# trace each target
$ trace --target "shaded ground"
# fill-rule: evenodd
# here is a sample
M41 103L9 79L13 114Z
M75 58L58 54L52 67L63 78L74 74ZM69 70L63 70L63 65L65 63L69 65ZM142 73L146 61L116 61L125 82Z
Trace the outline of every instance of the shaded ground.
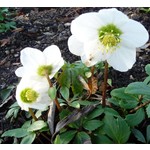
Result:
M17 24L17 29L13 31L5 33L0 34L0 91L10 85L16 85L19 81L14 72L20 65L20 50L26 47L31 47L36 48L42 50L48 46L52 44L59 45L57 46L61 49L62 55L66 61L73 62L79 58L71 54L68 49L67 44L67 38L71 35L70 30L70 23L74 18L80 14L87 12L93 11L97 11L102 8L94 8L38 8L16 8L17 16L15 16L15 20ZM146 64L150 63L150 50L148 46L146 49L137 49L137 61L134 65L132 69L127 72L123 73L111 69L109 75L113 82L114 87L120 87L125 86L134 81L143 81L146 75L144 71L144 68ZM122 11L129 16L129 17L142 23L150 33L150 14L141 11L140 8L117 8ZM2 123L1 119L6 113L6 108L5 110L1 108L0 113L1 117L0 118L0 122Z

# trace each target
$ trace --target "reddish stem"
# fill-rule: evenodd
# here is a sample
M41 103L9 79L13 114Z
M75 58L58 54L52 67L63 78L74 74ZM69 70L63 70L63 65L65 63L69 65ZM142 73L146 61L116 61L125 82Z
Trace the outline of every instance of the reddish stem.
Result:
M105 61L105 65L104 76L104 80L102 94L102 106L105 107L106 105L106 96L107 86L108 72L108 65L107 61Z

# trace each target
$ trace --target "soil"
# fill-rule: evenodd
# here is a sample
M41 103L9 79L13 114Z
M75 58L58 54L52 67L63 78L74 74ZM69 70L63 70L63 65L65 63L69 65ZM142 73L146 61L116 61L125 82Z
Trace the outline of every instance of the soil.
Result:
M94 7L96 8L87 8L72 8L66 7L68 8L10 8L11 11L15 12L14 19L16 23L17 29L9 31L5 33L0 33L0 90L7 88L10 85L16 85L19 81L14 72L20 65L20 52L23 48L28 47L36 48L42 50L49 46L53 44L57 45L61 50L63 58L69 62L73 62L80 59L80 58L70 53L67 46L67 40L71 34L70 29L70 24L73 19L79 15L86 12L98 11L103 8ZM113 85L115 88L120 87L126 86L130 83L136 81L143 81L146 76L145 69L145 65L150 63L150 48L147 47L142 49L137 49L137 60L132 69L124 73L111 69L110 68L109 76L112 80ZM142 8L135 8L117 8L120 10L129 16L129 17L142 23L150 34L150 24L149 17L150 19L150 14L140 10ZM7 111L5 110L11 105L8 103L1 108L0 113L0 123L3 124L2 119L5 115ZM4 127L0 126L0 131L6 130L6 127Z

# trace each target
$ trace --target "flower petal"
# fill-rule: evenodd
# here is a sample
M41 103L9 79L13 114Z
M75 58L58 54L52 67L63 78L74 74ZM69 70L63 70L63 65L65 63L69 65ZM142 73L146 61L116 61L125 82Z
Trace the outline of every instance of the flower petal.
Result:
M101 25L104 25L104 23L103 23L98 15L98 13L94 12L90 12L92 13L86 13L81 15L74 20L72 21L71 26L71 31L74 36L80 41L83 42L93 40L93 38L98 37L98 30Z
M24 77L23 76L25 73L24 67L20 67L18 68L17 68L15 72L16 76L20 77Z
M102 45L100 44L99 40L94 40L92 41L90 43L90 41L86 43L84 43L84 55L81 56L82 61L85 65L89 67L94 65L101 61L105 60L105 58L104 54L103 54L100 46Z
M59 48L55 45L52 45L50 46L45 49L44 50L43 52L46 60L46 64L48 65L52 65L52 64L60 61L61 57L61 53Z
M124 46L133 47L138 47L142 46L148 41L149 37L149 35L147 31L144 26L140 23L136 21L129 19L128 22L121 26L120 25L120 29L121 29L123 33L120 38L122 39L122 43Z
M64 64L64 61L62 57L58 63L53 65L53 69L52 72L49 77L50 79L54 77L54 76Z
M74 35L73 35L69 37L68 41L68 45L70 52L74 54L74 55L81 56L83 55L83 43L77 40Z
M132 68L133 65L136 61L136 49L134 48L129 48L131 49L124 47L120 47L122 48L118 49L113 53L112 54L107 60L109 64L110 65L116 70L123 72L125 72Z
M42 51L39 50L34 48L26 47L28 48L24 48L21 52L21 64L22 62L23 66L27 66L29 67L33 66L32 67L43 64L45 62L44 57Z
M102 21L103 19L103 21L106 25L109 24L113 23L114 24L118 26L119 26L128 20L128 19L127 15L126 15L120 11L119 11L115 8L111 8L109 9L103 9L98 12L98 13L100 17Z

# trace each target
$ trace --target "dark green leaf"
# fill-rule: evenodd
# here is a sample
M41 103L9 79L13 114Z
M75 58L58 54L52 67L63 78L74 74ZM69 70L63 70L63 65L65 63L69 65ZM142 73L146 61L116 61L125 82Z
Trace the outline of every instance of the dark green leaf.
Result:
M105 115L113 115L115 117L120 117L119 113L113 109L108 107L105 107L104 110Z
M31 132L39 130L43 128L47 127L47 123L42 120L39 120L34 122L29 126L30 127L26 130L29 132Z
M150 117L150 104L149 104L146 109L146 112L149 119Z
M90 120L85 122L84 121L83 128L85 128L87 130L92 131L103 125L103 122L99 120Z
M58 79L58 81L61 86L65 86L69 88L70 88L71 82L71 73L69 68L67 67L66 67L61 74Z
M90 145L91 141L90 136L86 133L82 131L83 132L78 132L76 136L75 135L75 139L74 143L79 144L86 144L87 143L88 144L89 143Z
M67 131L61 134L60 137L61 144L68 144L74 137L77 132L78 131L72 130L68 131Z
M143 143L146 143L146 141L142 133L138 130L134 128L133 130L132 128L132 132L137 139L139 141Z
M148 125L146 131L146 135L147 143L150 143L150 125Z
M122 144L127 142L129 138L130 134L130 129L128 125L125 120L124 120L120 117L119 116L116 120L112 115L106 115L104 119L104 130L107 135L114 141L114 143Z
M24 137L30 133L25 129L21 128L18 128L16 129L9 130L4 132L1 137L6 137L4 136L13 137L19 138Z
M101 115L104 111L105 110L101 107L94 109L87 117L88 119L92 119L97 117Z
M31 120L30 120L28 121L27 121L23 124L21 128L27 129L31 124Z
M26 136L22 139L20 144L32 144L35 139L36 135L35 133L30 133L30 134Z
M112 97L116 97L121 99L130 100L138 100L134 97L136 96L130 95L127 93L125 93L125 89L127 88L124 87L122 88L115 89L111 91L111 95Z
M102 135L97 135L93 137L92 143L95 144L113 144L114 142L107 137L108 136Z
M145 84L149 84L150 82L150 76L146 77L146 79L144 81Z
M126 93L140 95L150 95L150 86L146 85L146 83L142 82L136 82L129 84L125 90Z
M126 115L125 121L126 120L128 124L128 125L132 127L136 126L142 122L145 117L145 114L143 109L142 108L138 110L135 112L137 113L131 114Z
M12 89L13 91L14 86L9 86L9 87L0 91L0 96L3 101L4 101L10 96Z
M72 69L71 71L72 79L72 86L71 87L74 94L78 94L82 93L83 89L83 87L81 83L78 78L78 74L79 75L76 69Z
M62 96L65 100L68 100L69 98L69 89L67 87L63 86L60 88L60 92Z

